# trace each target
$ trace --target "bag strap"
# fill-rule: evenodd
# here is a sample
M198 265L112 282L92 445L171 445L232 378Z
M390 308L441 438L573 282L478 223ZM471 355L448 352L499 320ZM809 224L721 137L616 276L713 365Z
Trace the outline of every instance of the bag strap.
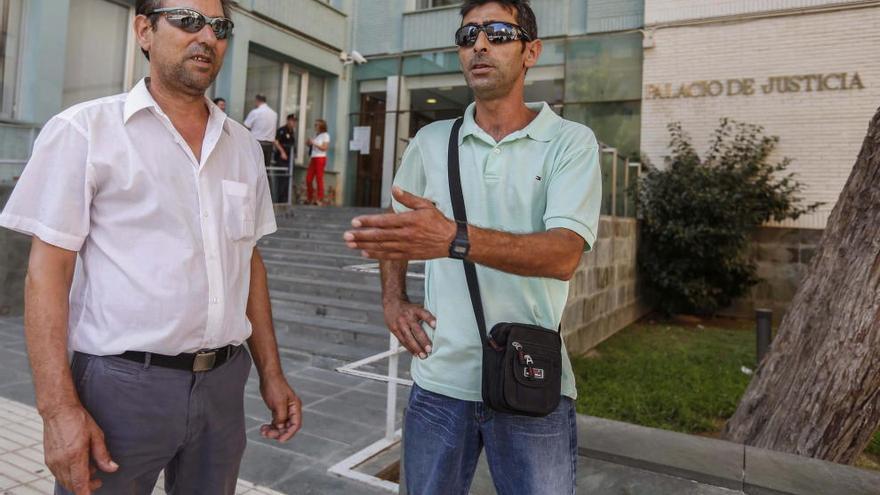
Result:
M448 149L448 178L450 194L454 217L456 221L467 222L466 210L463 195L460 174L459 151L459 145L458 141L460 128L463 122L463 118L458 118L454 123L450 135ZM486 346L488 340L484 312L475 264L469 261L462 259L470 297L482 344Z

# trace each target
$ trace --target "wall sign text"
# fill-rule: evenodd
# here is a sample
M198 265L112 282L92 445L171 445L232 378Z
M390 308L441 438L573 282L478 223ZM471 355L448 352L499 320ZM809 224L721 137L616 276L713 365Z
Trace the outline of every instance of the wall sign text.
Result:
M814 92L864 90L864 85L858 73L838 72L840 73L813 74L782 76L772 76L762 83L757 82L754 78L740 78L721 80L704 80L678 84L669 83L653 84L646 84L645 99L668 99L731 96L752 96L756 94L764 94L809 93Z

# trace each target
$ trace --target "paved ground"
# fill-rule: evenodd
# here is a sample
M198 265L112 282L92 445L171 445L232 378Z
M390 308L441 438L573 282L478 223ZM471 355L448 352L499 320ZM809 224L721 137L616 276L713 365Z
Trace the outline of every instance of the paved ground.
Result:
M383 436L385 412L385 390L382 384L310 366L308 356L285 352L282 356L283 365L291 383L304 402L304 425L297 437L287 444L274 443L259 436L259 426L268 420L268 413L259 396L259 382L253 371L246 387L245 407L247 417L248 445L241 469L239 489L248 494L284 493L289 494L331 494L340 493L369 495L383 493L361 484L342 479L327 473L328 468ZM41 421L33 408L34 399L25 350L21 318L0 318L0 494L50 494L51 476L42 464ZM398 419L408 392L402 386L399 391Z

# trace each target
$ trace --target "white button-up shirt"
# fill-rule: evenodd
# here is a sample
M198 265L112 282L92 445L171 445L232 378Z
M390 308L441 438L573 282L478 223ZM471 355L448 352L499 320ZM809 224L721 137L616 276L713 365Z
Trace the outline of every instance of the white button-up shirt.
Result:
M274 141L276 130L278 126L278 114L265 103L262 103L256 108L250 111L243 124L252 131L251 132L256 139L260 141Z
M79 104L50 119L35 142L33 154L0 217L0 225L32 235L61 248L79 252L70 298L69 349L99 355L110 355L132 350L172 355L244 342L252 331L245 315L253 248L260 237L277 230L260 146L246 128L230 119L206 98L210 113L199 161L156 103L142 80L131 92Z

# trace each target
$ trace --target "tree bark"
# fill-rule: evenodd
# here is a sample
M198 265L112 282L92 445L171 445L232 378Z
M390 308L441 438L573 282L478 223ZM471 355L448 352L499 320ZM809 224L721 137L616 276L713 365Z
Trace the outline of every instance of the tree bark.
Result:
M871 122L859 156L829 220L807 274L782 321L771 349L758 368L735 413L726 426L723 434L726 439L748 445L849 464L853 463L867 445L880 424L880 113L879 109Z

